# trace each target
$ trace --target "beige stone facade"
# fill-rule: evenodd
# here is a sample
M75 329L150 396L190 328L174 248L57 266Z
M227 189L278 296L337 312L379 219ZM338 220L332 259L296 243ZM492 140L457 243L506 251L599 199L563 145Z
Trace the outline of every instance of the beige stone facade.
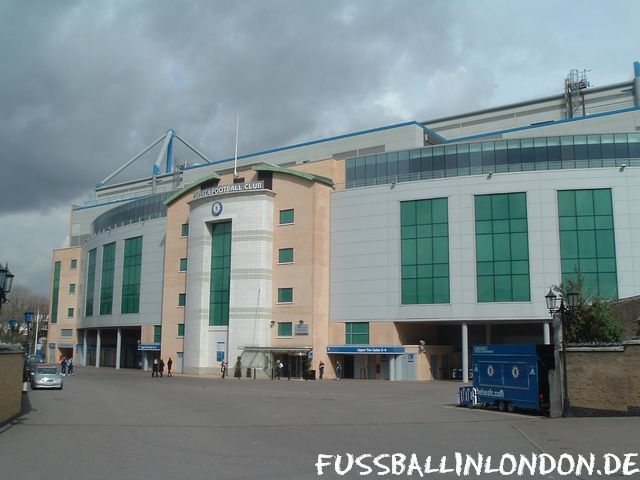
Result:
M77 323L79 316L83 314L81 300L83 296L82 290L84 283L81 278L82 266L84 259L82 247L72 247L54 251L51 277L52 293L52 303L50 307L47 344L48 343L47 353L49 362L57 362L61 356L75 358L75 347L78 342ZM57 261L60 265L57 297L58 299L56 312L53 311L53 301L55 301L54 286L54 279Z

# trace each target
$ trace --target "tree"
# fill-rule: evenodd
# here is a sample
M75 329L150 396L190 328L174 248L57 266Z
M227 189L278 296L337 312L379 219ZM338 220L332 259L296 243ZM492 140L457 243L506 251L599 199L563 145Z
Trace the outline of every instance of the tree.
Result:
M25 346L30 339L33 345L35 334L35 324L30 329L31 339L26 337L27 329L24 323L24 312L29 311L33 311L35 320L35 314L39 311L44 314L48 313L49 303L45 297L35 294L26 287L15 286L8 297L9 302L1 306L0 315L0 343L23 343ZM17 327L15 331L11 331L9 327L9 321L14 318L17 322Z
M623 327L621 322L610 302L596 295L585 295L583 276L578 273L577 280L567 279L559 286L553 288L564 296L569 290L578 293L578 297L575 308L564 313L566 322L567 338L568 343L616 343L621 341L623 334Z

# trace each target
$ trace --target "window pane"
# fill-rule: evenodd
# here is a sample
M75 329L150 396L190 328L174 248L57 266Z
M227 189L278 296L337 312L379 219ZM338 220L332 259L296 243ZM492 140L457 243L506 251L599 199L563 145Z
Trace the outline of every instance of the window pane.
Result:
M289 209L285 210L281 210L280 213L280 218L279 223L282 224L290 224L294 223L294 210L292 209Z

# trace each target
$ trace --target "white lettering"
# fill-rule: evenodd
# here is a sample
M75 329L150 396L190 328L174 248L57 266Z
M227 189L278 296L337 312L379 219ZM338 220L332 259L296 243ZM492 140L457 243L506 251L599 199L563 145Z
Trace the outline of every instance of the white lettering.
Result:
M407 476L409 476L413 475L413 471L417 471L420 477L423 477L424 475L420 467L416 454L415 453L411 455L409 467L407 469Z
M477 476L481 475L482 471L483 459L483 454L478 453L476 462L473 457L468 454L466 456L466 460L463 472L463 476L468 476L470 472L470 468L473 467Z
M426 459L424 468L424 472L425 474L432 473L437 473L439 470L437 468L433 469L431 467L431 456L428 456Z
M575 469L575 462L572 456L565 453L566 454L561 454L559 459L557 463L557 470L558 474L563 476L571 474ZM569 469L567 470L562 469L563 462L569 464Z
M315 465L317 468L317 475L319 476L323 475L323 467L328 466L332 463L330 462L325 462L321 460L325 459L329 459L333 458L333 455L319 454L318 459Z
M517 462L515 456L507 453L508 454L503 455L500 462L499 469L501 475L511 475L516 471L517 467ZM505 470L505 464L507 460L511 463L511 470Z
M370 466L363 463L361 462L366 458L370 458L373 456L370 454L364 454L359 456L358 456L355 461L356 465L361 468L367 470L360 471L359 474L360 476L368 475L372 472L372 468Z
M586 469L589 476L593 476L594 471L595 467L595 455L592 453L590 453L589 462L581 455L578 455L578 459L577 464L575 475L578 477L582 477L582 468Z
M353 467L354 459L353 455L349 453L346 453L345 456L347 457L348 461L346 468L343 470L341 468L341 462L342 458L340 455L336 455L335 466L335 470L338 475L342 476L349 472L352 468Z
M550 473L555 470L556 466L556 461L550 454L542 453L539 458L540 462L539 463L539 475L546 475ZM550 464L546 467L547 462Z
M487 456L486 458L485 467L485 473L495 473L499 472L499 468L491 468L491 456Z
M525 456L521 454L520 456L520 460L517 473L518 476L522 476L524 473L524 468L527 467L531 475L535 474L537 462L537 455L533 454L532 453L530 462Z
M446 456L442 456L441 458L439 470L440 473L447 473L452 472L455 470L452 468L446 469L446 462L447 458Z
M405 464L406 456L400 453L392 454L392 475L402 475L406 469Z
M376 457L375 457L373 462L375 466L381 469L382 470L377 473L377 475L382 476L387 474L391 471L390 470L387 466L381 463L380 462L381 459L385 458L389 458L391 456L388 454L383 454Z
M615 455L609 453L604 455L605 463L605 475L610 475L616 473L620 470L622 464L619 458ZM615 463L615 469L612 469L611 461L613 460Z
M632 475L640 472L640 469L636 468L632 470L628 469L636 465L636 463L631 461L631 457L636 457L639 455L636 453L628 453L624 455L625 461L624 459L623 470L623 475Z

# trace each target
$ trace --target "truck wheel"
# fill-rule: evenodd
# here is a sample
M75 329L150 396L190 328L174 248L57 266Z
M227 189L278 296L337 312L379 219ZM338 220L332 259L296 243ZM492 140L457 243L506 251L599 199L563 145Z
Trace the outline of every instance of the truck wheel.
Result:
M498 410L502 412L505 412L507 408L507 406L506 402L502 401L501 400L498 404Z
M507 405L507 409L509 411L507 412L514 413L515 409L514 405L512 403L508 403Z

